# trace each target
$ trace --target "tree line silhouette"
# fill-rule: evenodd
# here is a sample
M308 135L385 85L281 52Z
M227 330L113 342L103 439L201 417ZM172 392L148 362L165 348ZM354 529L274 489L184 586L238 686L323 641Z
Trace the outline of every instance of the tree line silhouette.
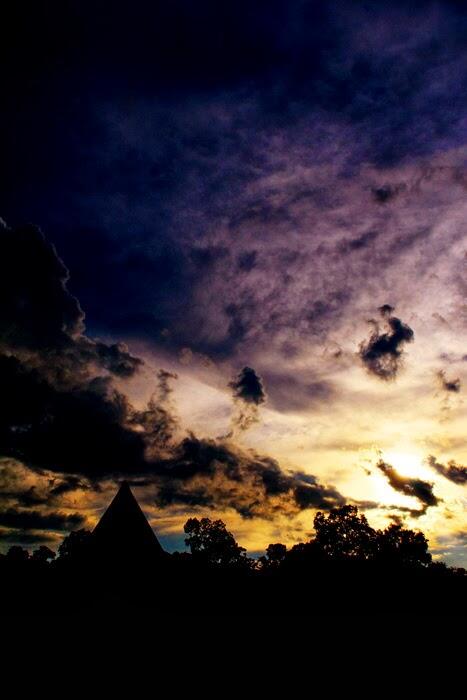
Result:
M19 546L12 546L6 555L0 556L0 574L11 602L10 614L38 614L46 610L49 614L87 609L112 612L116 603L126 603L128 611L143 606L155 610L162 606L164 615L218 615L243 612L272 615L312 615L394 613L425 615L464 611L467 583L466 571L433 561L425 535L395 523L382 530L374 529L356 506L346 505L324 513L319 511L314 518L314 535L311 539L288 548L283 543L270 543L262 557L253 558L239 545L222 520L189 518L184 527L188 551L164 555L153 560L139 559L130 548L114 553L110 559L93 549L93 534L83 528L66 536L55 553L44 544L31 553Z

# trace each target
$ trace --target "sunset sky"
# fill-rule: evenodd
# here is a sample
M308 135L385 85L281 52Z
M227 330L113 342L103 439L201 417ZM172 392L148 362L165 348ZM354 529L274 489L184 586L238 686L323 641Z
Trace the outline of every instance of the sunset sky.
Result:
M259 553L271 542L295 543L310 538L315 511L355 503L375 528L398 522L427 534L433 554L451 565L467 566L467 37L467 9L459 2L249 1L114 2L31 3L28 12L19 7L4 32L2 75L0 217L0 546L49 544L55 548L68 530L94 526L122 479L127 478L165 548L183 549L183 523L191 516L221 518L250 552Z

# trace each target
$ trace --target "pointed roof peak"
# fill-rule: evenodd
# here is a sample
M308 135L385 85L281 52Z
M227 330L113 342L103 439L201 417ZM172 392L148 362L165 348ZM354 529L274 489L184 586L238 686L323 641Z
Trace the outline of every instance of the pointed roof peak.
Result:
M138 510L141 510L137 500L132 491L130 484L127 480L123 480L119 485L118 489L95 529L99 526L103 519L109 512L112 513L123 508L134 509L135 504Z
M133 493L128 480L122 480L115 496L97 524L93 531L93 537L96 544L103 552L118 554L118 550L126 556L133 555L142 558L163 554L163 550L157 538Z
M130 496L136 500L129 483L127 480L124 480L120 482L119 488L117 492L114 497L114 501L117 496L121 495Z

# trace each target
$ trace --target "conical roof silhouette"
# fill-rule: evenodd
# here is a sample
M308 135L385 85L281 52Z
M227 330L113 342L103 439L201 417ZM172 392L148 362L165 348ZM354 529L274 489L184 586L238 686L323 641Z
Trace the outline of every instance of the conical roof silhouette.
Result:
M123 481L117 493L93 531L93 537L94 545L99 554L110 558L147 560L148 561L164 554L164 551L132 492L128 483Z

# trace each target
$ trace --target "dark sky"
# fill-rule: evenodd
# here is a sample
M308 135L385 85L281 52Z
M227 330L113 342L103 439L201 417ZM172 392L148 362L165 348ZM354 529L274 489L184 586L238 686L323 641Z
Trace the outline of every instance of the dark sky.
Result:
M157 424L159 442L192 429L215 450L224 444L222 481L230 479L227 466L237 459L236 479L249 484L227 499L225 485L167 483L145 500L184 518L185 508L217 505L245 518L271 516L270 506L250 506L259 481L266 497L281 495L281 514L347 498L373 500L386 508L398 501L379 469L366 478L357 462L380 449L390 452L407 479L436 479L449 471L426 466L431 451L433 463L467 459L461 429L466 327L464 202L467 185L467 7L461 2L258 1L80 2L14 3L2 20L0 142L0 216L12 230L29 223L39 226L70 274L29 234L6 243L4 263L15 290L3 319L4 347L24 364L32 351L52 391L46 398L54 407L63 382L44 365L45 337L68 379L79 372L79 390L85 391L83 368L98 367L132 406L128 413L112 404L112 420L127 431L119 436L132 465L126 470L146 479L182 463L203 462L206 446L179 442L173 451L147 455L148 444L138 444L142 430L149 442ZM111 457L95 452L88 468L62 455L23 458L23 468L45 468L77 480L123 474L127 467L102 467ZM232 382L249 368L261 390L259 401L232 396ZM149 383L159 405L143 417L142 405L150 396L146 380L137 381L138 355L148 367L164 367L169 376L154 373ZM34 300L36 324L11 334L11 308L24 310L25 298ZM260 452L257 463L237 456L240 441ZM108 413L101 389L97 414L110 432ZM445 517L441 498L421 517ZM18 326L33 318L18 311ZM37 391L32 378L23 391ZM465 527L459 510L455 528ZM20 507L12 495L7 509ZM69 415L85 416L74 405ZM4 454L18 458L10 444ZM3 526L16 522L10 513Z
M467 72L465 61L466 12L461 3L410 3L354 2L268 2L57 2L16 4L4 31L1 132L2 163L1 212L11 226L30 221L40 225L55 244L72 272L72 286L84 306L91 328L123 334L146 331L151 338L159 322L178 319L186 313L187 290L209 276L209 267L223 250L205 250L206 229L246 215L239 201L248 185L254 183L269 165L259 141L283 138L304 143L303 128L338 120L356 146L341 165L342 177L349 177L362 161L383 168L462 143L466 112ZM232 332L213 343L195 337L198 347L217 353L229 353L247 322L233 313ZM282 214L262 209L260 215L267 219Z

